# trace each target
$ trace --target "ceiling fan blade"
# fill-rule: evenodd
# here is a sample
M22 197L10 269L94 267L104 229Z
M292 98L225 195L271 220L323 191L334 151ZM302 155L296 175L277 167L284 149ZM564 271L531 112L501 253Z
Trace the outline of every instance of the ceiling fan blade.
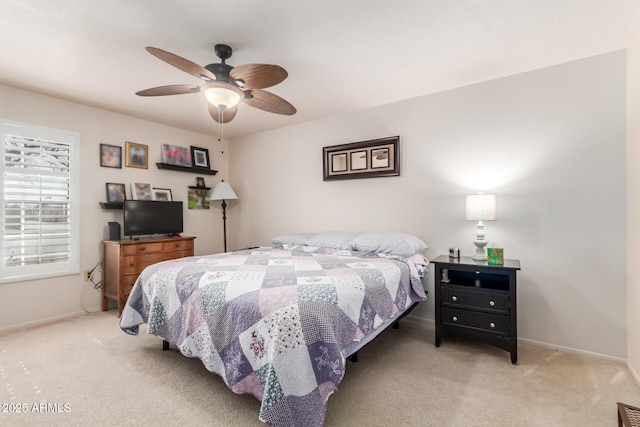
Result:
M295 107L287 101L280 97L270 92L258 89L245 91L245 95L244 102L251 106L268 112L286 115L294 115L297 111ZM248 93L249 97L246 96Z
M183 94L196 93L200 90L199 86L187 85L180 85L170 85L151 88L143 90L136 92L136 95L143 96L155 96L176 95Z
M221 109L209 103L208 104L208 109L211 116L216 122L220 123L220 112L222 112L222 123L227 123L231 121L235 116L238 110L237 105L233 107L229 108Z
M171 53L158 48L150 47L146 47L147 51L165 62L187 73L206 81L212 81L216 80L215 75L203 67L193 62Z
M230 73L230 77L234 80L240 80L244 82L240 87L245 90L252 89L261 89L273 86L281 82L288 77L288 73L284 68L277 65L261 64L245 64L233 68Z

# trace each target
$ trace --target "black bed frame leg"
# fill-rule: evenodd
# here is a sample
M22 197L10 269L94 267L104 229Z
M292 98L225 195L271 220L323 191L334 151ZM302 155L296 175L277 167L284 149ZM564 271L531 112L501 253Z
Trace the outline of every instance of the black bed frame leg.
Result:
M164 340L163 341L162 346L162 350L164 351L168 351L170 349L170 345L168 341Z
M358 354L356 351L355 353L348 357L347 360L351 361L349 362L357 363L358 361Z

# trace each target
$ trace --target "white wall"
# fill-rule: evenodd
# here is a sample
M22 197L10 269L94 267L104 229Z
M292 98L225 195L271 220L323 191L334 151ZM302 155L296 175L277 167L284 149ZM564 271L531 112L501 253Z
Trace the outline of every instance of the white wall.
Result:
M220 152L227 144L222 145L212 137L182 130L5 86L0 86L0 117L15 121L80 132L81 144L80 198L81 268L86 271L98 263L102 255L101 241L108 237L106 224L110 221L122 222L122 211L102 210L98 202L106 200L105 182L125 183L130 198L130 182L148 182L156 187L172 189L174 200L187 201L187 186L196 184L196 174L156 169L155 163L161 161L161 144L172 144L187 147L191 145L209 149L212 166L220 172L214 176L205 176L205 181L210 187L222 179L228 179L228 158ZM0 285L0 330L58 317L62 317L82 311L81 296L87 309L97 310L101 303L101 292L85 285L81 274L51 279ZM196 236L196 255L222 251L222 221L220 208L216 206L209 210L187 210L185 202L185 235ZM149 169L124 168L120 169L104 168L99 166L99 143L124 146L126 141L149 145Z
M627 359L629 368L640 383L640 309L640 277L637 273L634 260L640 259L640 166L640 122L638 118L640 114L640 31L636 43L633 48L629 49L628 58L628 85L627 92L628 100L627 123L627 225L627 256L629 261L627 268L627 320L628 334L627 338L628 352Z
M481 191L496 193L498 202L498 221L486 223L487 238L504 246L506 257L520 259L518 307L519 336L530 340L618 358L626 358L625 209L625 91L626 52L620 51L337 117L333 117L234 140L230 148L231 183L241 199L232 205L229 215L231 248L267 243L278 233L301 231L355 230L383 230L412 232L425 240L432 249L428 254L445 253L450 246L460 247L464 256L473 252L474 223L464 221L464 195ZM400 135L401 177L322 182L322 147L395 135ZM420 308L419 315L433 319L433 277L426 284L432 300Z

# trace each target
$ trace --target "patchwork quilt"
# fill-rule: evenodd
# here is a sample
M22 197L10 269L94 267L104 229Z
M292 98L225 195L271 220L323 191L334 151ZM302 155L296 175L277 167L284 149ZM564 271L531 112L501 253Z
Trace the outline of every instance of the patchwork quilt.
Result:
M228 387L236 393L250 393L261 401L259 420L275 426L321 426L324 422L327 399L337 388L345 373L346 347L353 342L362 340L386 320L395 317L415 302L427 299L415 265L404 258L389 255L303 246L266 248L187 258L159 263L146 268L136 282L121 316L120 327L129 334L137 334L141 324L147 323L149 332L175 344L184 356L199 358L208 370L221 376Z

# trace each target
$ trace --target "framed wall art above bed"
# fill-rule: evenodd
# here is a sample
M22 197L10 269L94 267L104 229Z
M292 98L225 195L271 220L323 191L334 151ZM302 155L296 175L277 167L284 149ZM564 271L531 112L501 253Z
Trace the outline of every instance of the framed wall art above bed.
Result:
M399 149L399 136L384 138L333 146L323 147L323 180L335 180L376 177L398 176L400 172Z

